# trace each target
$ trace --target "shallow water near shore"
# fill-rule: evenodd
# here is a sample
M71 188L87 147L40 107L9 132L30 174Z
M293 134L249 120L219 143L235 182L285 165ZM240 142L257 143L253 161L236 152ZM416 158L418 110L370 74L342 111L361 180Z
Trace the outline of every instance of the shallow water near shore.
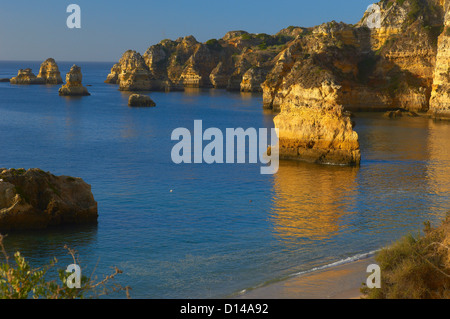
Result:
M362 158L361 167L325 166L281 160L278 174L260 175L260 164L175 165L169 156L176 142L170 140L172 131L180 126L193 130L194 120L201 119L204 127L272 128L272 113L262 110L262 95L234 93L218 90L191 90L171 93L153 92L149 93L158 106L154 108L131 108L127 106L128 93L119 92L117 86L103 83L113 63L80 63L84 83L92 96L79 98L58 97L58 86L22 86L0 83L0 134L2 141L0 167L29 168L38 167L53 174L81 177L90 184L99 208L98 225L69 228L9 233L5 243L10 252L18 250L35 265L43 265L55 255L64 269L71 261L64 248L65 244L78 251L85 275L94 271L100 277L111 272L111 267L116 266L125 272L116 281L132 287L131 296L135 298L217 298L233 296L240 291L284 279L296 274L376 250L409 233L419 234L426 219L437 225L449 209L450 179L450 123L433 121L425 118L384 119L380 113L357 113L355 120L360 139ZM0 62L0 78L16 76L18 68L31 67L37 76L40 62ZM73 63L57 62L63 77Z

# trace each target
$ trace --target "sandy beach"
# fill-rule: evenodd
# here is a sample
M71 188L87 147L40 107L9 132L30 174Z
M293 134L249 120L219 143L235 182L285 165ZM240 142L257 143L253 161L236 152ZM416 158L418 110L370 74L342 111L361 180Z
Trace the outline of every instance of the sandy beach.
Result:
M358 299L361 297L360 288L363 282L365 282L369 274L366 272L367 266L375 263L374 257L372 256L367 258L307 273L293 277L283 281L271 284L245 292L237 298L250 299Z

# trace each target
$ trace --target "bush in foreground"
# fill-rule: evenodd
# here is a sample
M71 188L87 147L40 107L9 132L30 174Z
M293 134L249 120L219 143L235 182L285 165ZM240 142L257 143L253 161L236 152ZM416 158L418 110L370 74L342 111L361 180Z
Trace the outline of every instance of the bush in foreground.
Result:
M450 243L450 214L447 214L447 218L439 228L431 228L429 223L425 223L424 235L417 238L417 239L410 235L405 237L390 247L380 251L376 257L376 260L381 269L381 289L368 289L365 285L360 289L367 299L450 299L450 255L449 251Z
M123 287L117 284L111 284L110 281L123 271L116 268L114 272L100 281L84 276L81 277L81 288L69 288L66 282L71 274L62 269L57 270L60 283L55 280L48 279L49 271L55 268L57 264L57 259L55 258L47 265L37 268L32 268L19 251L14 254L14 258L12 261L6 251L3 242L4 236L0 234L0 255L3 255L5 261L0 261L0 299L25 299L29 298L38 299L59 299L96 298L103 295L124 290L129 298L129 287ZM66 247L75 264L79 265L74 251Z

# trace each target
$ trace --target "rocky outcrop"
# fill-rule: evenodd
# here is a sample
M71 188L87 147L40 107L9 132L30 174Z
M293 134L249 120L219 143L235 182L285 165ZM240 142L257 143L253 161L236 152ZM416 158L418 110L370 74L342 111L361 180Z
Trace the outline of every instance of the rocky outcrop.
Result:
M440 35L438 41L438 48L431 95L429 114L436 119L450 119L450 12L449 8L450 4L449 1L445 1L444 5L446 14L445 13L444 30Z
M116 78L116 83L119 84L119 89L123 91L133 91L148 90L152 89L151 74L143 58L139 53L135 51L129 50L124 53L118 64L115 65L111 71L111 73L108 77L112 79Z
M192 36L171 40L164 40L148 49L136 67L129 66L142 76L130 77L126 85L118 78L123 69L124 57L112 69L107 81L120 84L123 90L141 89L146 90L181 90L185 87L212 87L246 91L263 91L263 103L265 108L280 112L280 101L288 84L292 84L296 78L311 77L307 72L313 71L321 78L320 73L325 72L340 88L336 96L336 104L341 105L347 110L357 111L362 110L379 111L400 108L425 114L429 111L434 117L445 117L448 110L445 104L448 81L448 57L447 50L449 33L447 24L448 0L384 0L377 3L380 8L381 27L370 29L366 26L373 17L366 13L358 24L352 25L332 21L312 28L304 28L292 26L282 30L275 35L253 34L243 31L230 31L221 39L212 39L202 44Z
M144 59L153 81L163 84L156 87L165 89L191 87L213 87L245 91L263 91L263 107L280 113L274 120L281 133L280 152L281 157L302 159L316 162L357 165L360 159L357 136L345 111L388 111L400 108L413 114L430 114L436 118L450 118L450 45L449 0L382 0L377 3L380 9L381 27L368 28L374 16L366 12L360 22L354 25L332 22L309 28L289 27L274 35L248 33L244 31L230 31L221 39L199 43L191 36L174 40L165 40L147 50Z
M261 84L265 81L268 71L267 69L259 68L251 68L247 71L246 71L242 77L242 80L240 84L240 91L243 92L262 92L262 89Z
M335 96L339 87L332 83L325 84L320 88L309 88L300 83L292 86L287 94L281 100L281 111L274 119L275 126L279 131L279 151L281 159L293 159L324 164L351 165L359 165L361 158L357 133L353 129L353 124L349 115L345 113L343 107L335 103ZM306 95L309 101L315 101L307 105L302 102Z
M59 69L54 59L50 58L46 60L41 64L39 73L37 77L40 78L44 79L45 83L48 84L62 84L63 82Z
M97 204L91 191L91 187L80 178L75 178L67 176L57 176L39 169L0 169L0 229L4 230L21 229L36 229L59 225L90 223L96 223L98 215Z
M150 97L146 95L136 94L131 94L128 101L128 106L141 107L152 107L156 106L156 104Z
M20 69L17 76L10 79L10 83L13 84L27 85L32 84L45 84L45 80L41 78L36 77L35 74L32 73L32 69L28 68L26 69Z
M91 94L88 91L82 84L82 76L81 69L78 65L73 65L70 70L66 75L66 84L62 86L59 90L59 95L64 96L87 96Z
M291 40L290 36L284 35L250 34L244 31L233 31L228 33L221 39L212 39L204 43L200 43L192 36L188 36L174 40L164 40L157 44L150 47L141 57L139 53L130 50L124 53L120 61L113 66L105 82L119 84L120 89L132 91L143 90L181 90L185 88L214 87L240 91L243 79L242 90L261 91L260 85L264 80L264 76L270 68L271 60L281 51L284 44ZM134 70L141 70L140 74L145 74L144 78L148 80L144 86L137 84L142 78L121 79L119 74L129 73ZM247 75L244 81L244 76L251 68L255 68L256 73ZM127 85L122 83L128 81Z

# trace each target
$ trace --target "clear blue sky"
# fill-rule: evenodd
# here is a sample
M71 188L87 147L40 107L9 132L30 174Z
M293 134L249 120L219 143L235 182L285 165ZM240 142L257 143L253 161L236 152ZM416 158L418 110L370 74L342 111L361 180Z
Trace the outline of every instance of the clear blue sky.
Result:
M338 1L334 0L228 0L220 1L208 0L142 1L130 0L122 1L112 0L108 1L100 0L16 0L12 1L2 0L0 7L0 60L29 60L42 61L50 56L59 61L117 61L126 49L133 49L143 53L149 46L167 38L175 39L181 36L192 35L202 42L212 38L220 38L229 30L245 30L249 32L273 34L290 25L295 25L309 27L333 20L354 23L360 20L368 5L375 1L357 0ZM69 15L66 11L67 6L72 3L78 4L81 8L81 29L67 29L66 20Z

